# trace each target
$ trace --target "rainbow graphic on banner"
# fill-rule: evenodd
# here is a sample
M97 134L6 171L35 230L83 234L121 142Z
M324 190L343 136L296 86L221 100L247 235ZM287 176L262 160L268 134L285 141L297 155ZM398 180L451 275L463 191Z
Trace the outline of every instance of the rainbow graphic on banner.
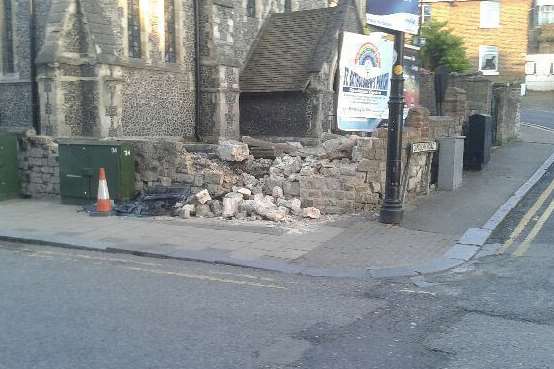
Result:
M377 47L371 43L366 43L362 45L355 58L355 64L360 65L377 68L381 68L381 59L379 51Z

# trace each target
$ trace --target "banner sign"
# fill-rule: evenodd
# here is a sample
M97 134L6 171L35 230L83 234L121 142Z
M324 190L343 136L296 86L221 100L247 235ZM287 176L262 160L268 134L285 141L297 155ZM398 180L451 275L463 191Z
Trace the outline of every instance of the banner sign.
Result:
M388 29L395 30L412 34L417 34L419 30L420 15L419 14L419 0L367 0L367 23Z
M345 32L343 36L339 70L339 88L337 108L337 114L338 128L345 131L364 131L369 132L374 131L381 119L388 119L388 104L390 92L390 84L393 61L393 42L387 39L385 33L373 33L369 36Z

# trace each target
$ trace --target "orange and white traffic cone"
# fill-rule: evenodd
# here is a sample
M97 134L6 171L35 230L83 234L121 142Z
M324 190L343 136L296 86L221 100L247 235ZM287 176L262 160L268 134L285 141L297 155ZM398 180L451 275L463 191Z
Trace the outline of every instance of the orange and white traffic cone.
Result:
M112 204L110 199L108 187L104 168L99 168L99 182L97 198L96 210L98 214L103 215L110 215L112 211Z

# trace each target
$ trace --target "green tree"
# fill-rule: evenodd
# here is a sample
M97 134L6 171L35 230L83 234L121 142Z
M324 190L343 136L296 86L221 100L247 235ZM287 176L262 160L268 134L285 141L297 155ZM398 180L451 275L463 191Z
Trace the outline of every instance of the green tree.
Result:
M433 71L440 65L443 64L447 66L451 72L465 72L471 68L471 64L468 59L466 53L466 49L462 38L452 34L451 30L447 28L447 22L430 21L425 23L421 29L421 35L425 40L425 44L421 49L420 53L424 67Z

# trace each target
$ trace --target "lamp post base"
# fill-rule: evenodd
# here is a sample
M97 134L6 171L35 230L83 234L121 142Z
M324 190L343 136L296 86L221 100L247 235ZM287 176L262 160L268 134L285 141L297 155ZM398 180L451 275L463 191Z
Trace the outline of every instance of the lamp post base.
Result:
M382 208L380 214L380 222L385 224L389 224L398 225L400 224L403 218L404 211L402 205L403 204L389 204L385 203Z

